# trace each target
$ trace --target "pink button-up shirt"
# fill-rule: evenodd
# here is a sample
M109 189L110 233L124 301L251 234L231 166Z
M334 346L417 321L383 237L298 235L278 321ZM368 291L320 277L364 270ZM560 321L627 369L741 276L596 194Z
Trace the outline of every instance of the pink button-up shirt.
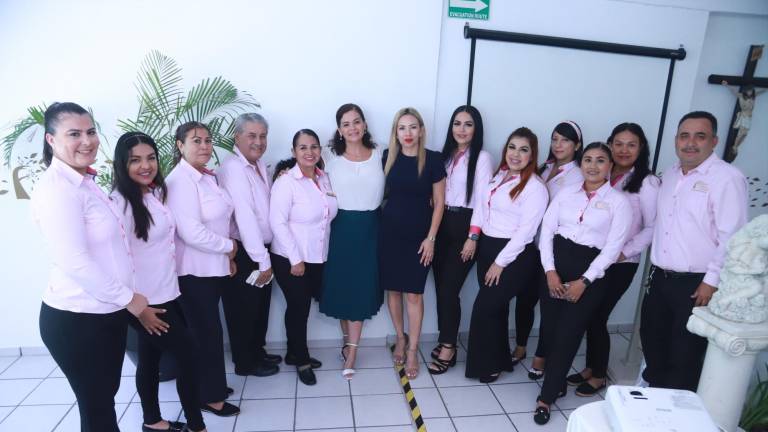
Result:
M636 193L625 192L624 188L634 172L634 167L612 186L618 191L623 192L628 199L632 209L632 221L626 243L621 251L626 258L623 262L639 263L641 254L651 243L653 235L653 230L655 223L658 192L661 182L655 175L649 174L643 180L640 190Z
M176 253L177 271L179 276L190 275L201 277L227 276L230 274L228 253L234 249L234 241L230 239L230 225L233 208L230 198L224 190L218 186L216 178L209 174L204 174L182 159L169 175L166 181L168 192L167 203L176 221Z
M631 205L624 194L613 189L608 181L596 191L590 199L582 184L564 187L552 201L543 218L539 245L542 264L545 271L555 270L553 246L553 239L556 233L580 245L598 248L602 250L582 276L594 281L602 277L608 267L616 261L625 243L632 221Z
M134 294L134 269L130 254L129 242L118 210L105 194L94 182L91 174L82 175L58 159L54 157L50 166L37 183L31 201L32 213L48 245L52 261L52 269L48 285L43 294L43 301L51 307L65 311L105 314L123 309L131 300Z
M493 174L493 168L490 154L486 150L481 150L478 155L475 172L473 191L471 202L466 202L466 187L468 175L469 155L469 148L467 150L456 155L445 164L447 176L446 181L446 197L445 204L454 207L466 207L475 210L480 201L476 198L480 189L490 181Z
M317 184L310 178L304 176L297 164L275 181L271 194L269 218L273 234L272 252L288 259L293 266L301 262L312 263L324 263L327 259L330 231L330 224L337 212L337 204L327 174L316 168Z
M664 172L658 198L656 224L653 234L653 244L651 252L651 260L654 265L670 271L705 273L703 282L716 287L720 281L720 273L725 257L727 243L733 233L747 222L747 181L738 169L722 160L714 153L697 167L684 175L678 162Z
M137 237L135 233L135 223L131 206L119 192L115 191L110 196L116 206L122 213L125 228L128 238L136 271L135 282L136 291L146 297L150 305L162 304L177 298L180 294L176 269L175 238L176 224L169 208L164 205L153 192L145 193L143 201L149 211L153 222L149 225L147 241Z
M541 177L545 182L548 189L550 202L564 187L577 184L580 185L583 183L583 175L576 161L574 160L558 168L555 168L555 162L547 162L545 168L541 175ZM553 169L557 169L558 173L551 179L547 181Z
M513 201L508 193L521 182L519 176L504 182L508 170L500 170L489 183L483 186L478 192L478 204L472 215L471 226L480 228L485 235L498 238L508 238L509 242L499 253L495 260L496 264L503 267L514 261L528 243L532 242L536 234L548 204L548 190L538 175L533 175L522 190Z
M271 181L264 164L260 159L255 165L250 163L235 146L235 154L228 157L217 170L217 176L222 186L228 193L234 205L234 218L235 224L232 233L233 237L241 241L250 259L259 264L259 269L263 271L271 268L269 253L265 245L271 243L273 236L269 223L269 208Z

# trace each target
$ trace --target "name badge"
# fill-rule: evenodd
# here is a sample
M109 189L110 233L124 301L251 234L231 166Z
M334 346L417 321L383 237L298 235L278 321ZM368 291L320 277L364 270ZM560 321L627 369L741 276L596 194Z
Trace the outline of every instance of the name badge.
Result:
M326 195L332 197L336 198L336 194L334 192L330 191L326 192Z
M597 209L605 210L609 208L609 204L607 202L601 201L597 201L596 203L595 201L594 207Z
M694 191L703 192L708 192L708 184L702 181L698 181L694 184L693 189Z

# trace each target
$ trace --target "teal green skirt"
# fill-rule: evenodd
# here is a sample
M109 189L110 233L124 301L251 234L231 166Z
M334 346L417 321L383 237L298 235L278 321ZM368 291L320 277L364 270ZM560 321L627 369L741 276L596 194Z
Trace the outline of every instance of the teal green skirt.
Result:
M323 280L319 304L320 311L326 315L341 320L361 321L369 319L378 312L383 302L383 293L379 283L378 258L379 210L363 211L339 210L331 225L331 231L328 258L323 270Z

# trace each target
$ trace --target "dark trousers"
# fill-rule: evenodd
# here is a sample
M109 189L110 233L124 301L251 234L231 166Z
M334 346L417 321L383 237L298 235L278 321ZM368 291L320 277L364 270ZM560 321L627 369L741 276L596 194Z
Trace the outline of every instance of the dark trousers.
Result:
M550 297L549 314L545 321L548 348L544 380L541 393L541 400L547 404L554 403L558 393L566 387L566 377L570 369L590 320L601 304L605 289L602 279L598 279L585 289L580 299L575 303ZM555 268L563 283L575 280L582 276L596 256L600 253L599 249L578 244L556 235L553 243Z
M638 263L615 263L608 268L603 278L603 284L605 292L603 299L588 326L586 335L587 339L586 367L591 369L593 378L606 378L609 360L610 348L610 338L607 328L607 322L615 306L630 286L638 267Z
M499 253L510 239L493 238L483 235L480 240L478 252L477 278L480 288L473 306L467 351L467 361L465 375L470 378L477 378L512 369L509 340L509 302L534 278L534 264L540 258L533 243L529 243L513 262L506 266L500 276L498 285L490 286L485 285L485 275Z
M234 277L230 279L227 288L222 291L222 303L229 335L232 358L236 368L248 371L255 365L261 362L266 352L264 348L268 324L272 287L270 283L261 288L248 284L246 280L254 270L258 270L258 264L251 260L241 242L237 241L238 248L235 260L237 267L237 272Z
M137 318L131 317L129 324L138 332L138 362L136 372L136 387L141 400L144 424L153 424L162 420L158 399L160 359L164 351L170 352L175 359L179 372L176 382L177 391L190 429L196 432L205 428L200 409L198 349L196 340L189 329L177 301L174 300L151 307L167 310L167 312L157 316L170 325L167 332L160 335L151 335L143 327Z
M527 346L529 336L534 324L535 316L535 308L539 300L539 289L542 284L547 285L540 259L531 265L535 267L533 276L527 284L523 286L516 299L515 312L516 346ZM540 316L540 322L539 341L543 340L542 322Z
M114 406L114 398L120 386L120 379L126 344L126 333L129 313L123 310L107 314L78 313L56 309L43 303L40 310L39 323L42 340L54 359L65 375L77 399L82 432L119 432Z
M287 337L287 356L293 357L298 365L309 365L310 357L307 345L307 322L313 297L317 298L321 287L323 264L317 263L304 263L305 267L304 275L299 277L293 276L290 272L291 265L288 259L276 254L271 254L273 269L278 283L286 299L286 310L284 319Z
M650 285L642 304L640 335L646 366L643 377L651 386L696 391L707 347L707 339L688 331L686 325L696 301L690 297L696 291L705 274L687 273L683 274L666 272L654 266L651 268Z
M557 305L556 299L550 297L545 273L540 261L537 265L537 269L539 276L538 280L535 286L538 296L540 308L539 335L535 356L537 357L546 358L549 350L548 341L546 337L547 325L548 316L550 316L557 311L552 308Z
M189 327L196 340L198 350L197 357L199 362L200 394L200 402L205 403L223 402L227 397L225 367L223 344L223 333L219 311L220 292L226 284L228 277L201 277L186 275L179 277L179 284L182 295L177 299Z
M463 262L460 254L468 236L472 209L457 211L445 211L436 239L434 260L432 264L435 283L439 337L439 342L452 345L456 345L461 316L460 298L459 294L474 262L474 259Z

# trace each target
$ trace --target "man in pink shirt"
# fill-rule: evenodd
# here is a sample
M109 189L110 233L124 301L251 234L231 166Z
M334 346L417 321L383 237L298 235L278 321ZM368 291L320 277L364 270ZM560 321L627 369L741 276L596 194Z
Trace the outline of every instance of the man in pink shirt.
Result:
M732 234L747 222L747 186L745 177L738 169L720 159L713 151L717 143L717 120L709 112L695 111L684 115L679 123L675 146L679 160L664 173L658 196L657 214L652 243L650 285L643 301L640 335L647 366L642 376L654 387L676 388L696 391L708 340L688 331L685 327L693 307L706 306L717 288L728 242Z
M279 372L278 364L282 361L281 356L267 353L264 348L270 307L272 270L268 247L273 238L268 219L271 182L265 164L260 160L267 148L268 125L263 116L255 113L245 113L236 118L234 132L234 153L225 160L216 172L222 186L231 196L234 206L233 236L237 242L238 249L235 259L237 270L228 287L222 291L222 302L228 330L233 361L235 365L235 373L239 375L270 376Z

